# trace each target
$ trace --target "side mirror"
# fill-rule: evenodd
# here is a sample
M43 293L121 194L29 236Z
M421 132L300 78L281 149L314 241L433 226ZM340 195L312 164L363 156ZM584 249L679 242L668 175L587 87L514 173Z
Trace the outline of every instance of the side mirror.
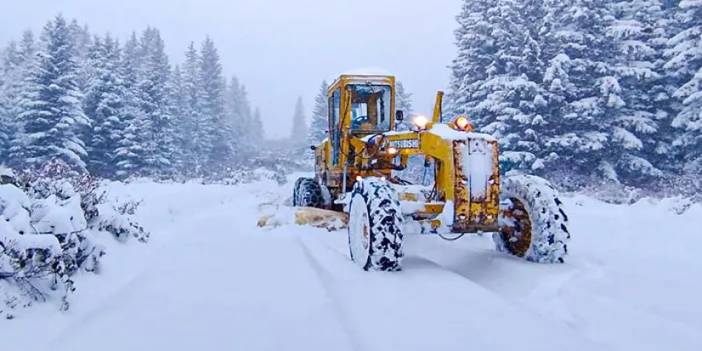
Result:
M402 122L404 119L404 112L401 110L397 110L396 113L396 122Z
M316 151L317 147L318 146L312 145L311 144L310 148L312 151Z

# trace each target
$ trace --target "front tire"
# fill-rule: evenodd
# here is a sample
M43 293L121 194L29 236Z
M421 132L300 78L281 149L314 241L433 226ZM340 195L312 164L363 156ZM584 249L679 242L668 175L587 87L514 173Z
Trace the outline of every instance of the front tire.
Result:
M307 207L322 208L324 205L324 199L321 186L315 179L309 178L298 178L294 185L293 196L293 207Z
M570 233L567 226L568 218L564 210L558 193L549 182L539 177L527 175L508 176L503 180L501 186L501 200L500 231L492 236L499 252L506 252L533 262L542 263L563 263L568 252L567 244L570 239Z
M350 254L352 260L365 270L386 271L397 271L401 270L403 236L402 227L403 220L397 193L390 185L383 181L373 178L356 181L351 194L351 201L349 207L349 217L348 234Z

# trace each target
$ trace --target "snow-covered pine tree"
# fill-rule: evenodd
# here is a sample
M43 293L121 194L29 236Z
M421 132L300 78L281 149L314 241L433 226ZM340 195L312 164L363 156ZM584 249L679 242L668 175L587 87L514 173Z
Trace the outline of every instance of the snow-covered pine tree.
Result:
M86 24L82 26L78 23L76 19L73 19L69 25L69 32L70 30L72 41L73 39L75 53L77 57L77 61L83 58L86 58L89 52L92 45L92 38L89 30Z
M263 124L261 116L260 109L256 106L251 123L251 128L250 133L252 142L254 146L259 147L262 145L264 138L264 133Z
M88 85L84 104L85 112L92 121L92 125L87 142L89 158L88 168L93 175L105 178L114 178L117 170L116 162L118 149L125 130L124 121L126 92L119 67L121 56L119 43L108 34L104 39L95 38L88 62L94 71L95 75Z
M544 76L544 87L547 92L548 112L544 116L549 128L549 134L545 135L546 169L559 183L570 186L584 186L592 182L591 176L613 182L619 182L616 165L623 151L633 146L631 138L620 129L614 130L609 116L616 115L625 104L621 96L621 87L612 68L616 50L615 43L605 35L612 19L604 0L578 0L566 3L559 0L544 0L546 12L542 40L543 54L547 65Z
M178 64L174 68L168 81L168 97L169 101L168 105L170 109L169 114L172 116L175 127L174 144L175 146L173 164L174 170L181 175L185 175L190 172L186 167L186 161L187 153L192 151L188 149L192 137L191 130L187 128L187 101L182 72Z
M131 103L133 94L127 90L125 92L125 103L122 113L121 131L117 132L121 137L118 142L114 158L115 172L114 174L117 179L125 179L131 176L139 175L143 174L143 156L145 152L138 127L140 125L139 121L145 120L146 116L138 106Z
M81 26L74 18L69 25L69 28L75 52L76 62L78 66L78 72L77 83L83 94L87 93L88 84L93 77L94 72L92 68L89 64L89 56L92 45L92 40L90 32L87 25Z
M143 60L143 56L139 46L139 41L135 32L132 32L129 38L125 43L121 63L121 68L125 87L130 91L136 93L139 80L139 73Z
M72 19L69 25L69 29L73 46L77 68L76 81L81 94L85 96L91 80L95 78L95 71L89 64L89 54L92 43L92 39L87 25L81 26L76 19ZM91 127L87 125L78 128L77 134L79 138L87 143L91 137ZM89 116L90 125L92 123Z
M183 90L183 115L181 129L184 129L184 136L183 165L187 175L199 175L204 162L203 156L206 150L211 149L210 139L202 130L201 126L202 122L202 117L200 111L200 103L201 99L199 66L200 58L199 54L194 42L191 42L188 47L185 53L185 61L182 68Z
M697 75L700 69L700 2L696 0L671 1L653 0L578 0L566 3L556 0L534 0L522 1L502 0L490 1L464 1L456 35L458 54L453 63L446 112L450 114L469 113L484 130L500 136L508 160L519 162L518 167L557 178L560 183L576 187L592 183L593 178L643 187L667 172L674 173L678 167L673 166L683 158L689 168L697 169L699 153L699 119L696 89L699 85ZM670 6L676 4L678 16L671 16ZM673 17L678 18L679 26L670 23ZM667 44L668 48L664 61L661 54Z
M200 127L208 147L200 157L205 157L208 167L215 169L231 164L233 155L232 139L230 139L231 127L225 120L225 108L224 104L225 82L222 73L222 68L218 52L212 40L208 36L201 45L200 56L199 76L201 94L200 111L202 118Z
M328 106L327 91L329 86L327 82L323 81L321 84L319 91L315 98L311 122L307 137L307 144L312 145L318 145L323 139L327 137L328 125L327 114L328 116Z
M97 115L98 106L102 103L103 98L102 93L107 87L104 86L105 82L102 79L106 70L106 47L103 43L102 38L96 36L91 42L90 46L87 50L84 67L89 67L90 73L86 70L82 70L81 74L86 80L85 85L82 89L84 97L82 102L83 106L83 110L87 118L91 120L91 128L85 139L88 156L88 162L87 167L90 172L94 174L97 168L96 165L100 164L103 169L108 157L101 158L96 155L102 151L95 149L93 144L94 140L92 134L95 129L100 130L102 126Z
M396 81L396 93L397 97L396 108L398 110L402 110L405 114L410 115L413 111L412 94L405 90L403 83L400 81Z
M173 137L175 128L172 118L169 114L167 83L171 70L165 50L164 43L158 30L153 28L147 28L142 35L139 48L141 52L143 61L138 72L140 79L138 86L138 94L142 110L146 117L138 126L145 151L145 174L159 177L168 177L172 170L173 151L175 141Z
M702 174L702 19L702 0L683 0L678 3L679 13L678 19L682 30L676 35L670 39L669 60L665 66L676 81L677 88L674 93L674 97L681 103L680 110L671 122L677 135L673 144L679 151L682 160L680 168L684 173L695 175Z
M144 175L145 143L143 138L145 134L141 128L145 123L147 117L142 108L141 95L138 88L139 80L139 74L143 59L136 33L133 33L124 45L120 64L118 68L123 82L125 98L122 120L122 137L119 142L115 155L116 177L123 179L136 175Z
M248 97L248 90L244 84L240 84L239 91L239 103L240 113L242 117L242 126L245 128L244 131L243 141L248 142L247 138L249 137L250 133L248 133L252 125L253 117L251 108L251 104Z
M501 142L505 150L502 155L503 161L511 167L522 169L531 172L543 173L544 159L542 144L543 138L547 131L544 116L546 104L542 82L544 69L541 47L541 28L545 11L542 0L519 1L509 0L501 3L496 12L501 19L499 28L492 33L497 37L502 37L498 45L495 62L488 68L490 79L483 85L483 90L488 91L487 104L476 105L476 110L488 115L493 114L491 123L484 123L482 129L503 136Z
M412 94L406 91L401 81L396 81L396 110L403 111L405 119L404 121L398 124L398 130L409 130L412 124L411 117L413 112L412 99ZM325 123L326 125L326 118Z
M614 74L621 88L622 107L609 117L613 132L613 142L619 145L619 159L615 164L620 180L628 184L642 186L647 182L664 174L654 163L656 159L656 149L660 144L659 121L667 119L668 114L665 103L668 98L663 85L665 81L659 71L658 62L662 52L656 30L663 16L662 2L658 0L629 0L610 3L610 9L614 18L608 29L608 35L616 44L616 55L612 61Z
M27 89L24 93L19 116L24 128L13 143L12 149L17 159L23 161L23 166L38 167L51 159L61 159L76 170L85 170L87 157L84 141L79 138L79 129L87 126L89 122L82 110L81 101L82 97L77 82L78 66L76 62L71 33L65 19L59 15L45 26L37 61L32 70Z
M4 82L0 79L0 164L4 164L8 162L8 154L10 142L10 136L14 133L10 127L10 119L7 110L10 107L3 93L3 88Z
M680 172L680 149L675 146L677 135L676 129L673 125L673 120L680 110L681 105L675 95L679 81L674 73L675 70L667 66L670 59L675 55L670 39L680 32L678 17L679 9L677 0L661 0L661 9L657 14L653 31L649 43L656 52L655 70L660 76L648 94L653 97L652 103L656 108L655 113L658 129L654 137L656 145L649 157L656 167L664 171L665 175L669 180L677 178Z
M237 76L232 76L226 85L225 96L225 113L228 124L232 126L231 136L234 148L236 149L239 154L246 152L243 144L246 122L242 117L240 112L241 104L240 99L241 95L239 82ZM238 161L240 157L238 156L234 158Z
M492 61L494 51L491 35L491 25L488 21L487 11L493 7L493 0L463 0L461 12L457 17L458 27L454 32L458 54L450 66L451 70L451 77L447 97L447 105L444 112L451 116L465 113L478 102L473 95L478 88L479 84L487 78L486 68Z
M664 177L671 178L676 177L678 160L673 143L675 132L672 126L672 120L680 109L673 96L676 89L675 80L665 67L668 59L668 40L678 31L674 17L677 7L667 0L663 0L656 3L649 10L643 12L650 14L651 18L643 22L652 23L651 32L647 38L647 44L655 51L653 69L658 75L657 79L649 81L647 95L652 99L647 103L650 108L649 112L653 113L657 128L656 132L648 137L653 143L653 147L648 143L644 143L646 158L657 168L664 172Z
M540 20L537 15L534 19L522 15L541 12L540 1L519 2L512 0L498 0L489 6L481 2L466 1L464 11L459 18L460 27L456 34L459 47L459 56L454 60L451 96L453 113L467 113L482 131L495 135L500 141L504 150L502 156L508 167L535 170L543 167L543 162L537 155L540 151L538 128L544 120L540 113L545 104L540 85L541 69L538 39L533 37L538 31Z
M307 134L307 129L308 131L305 115L302 97L298 97L296 102L295 109L292 121L292 127L290 139L296 150L298 152L304 153L307 149L307 145L305 145Z
M19 117L21 110L21 101L23 92L28 91L28 79L35 63L37 48L32 31L25 31L19 44L11 42L5 50L2 57L2 77L0 81L0 113L0 133L5 134L4 141L0 140L3 145L0 155L3 159L3 163L18 166L17 162L20 158L13 158L10 156L19 156L21 150L15 150L12 152L13 139L17 136L22 127Z
M13 107L13 100L10 96L11 92L12 80L11 76L16 70L18 52L17 47L15 42L10 42L10 44L0 52L1 57L0 62L0 164L4 164L8 163L10 143L10 138L14 133L15 127L14 118L11 112Z
M227 87L225 101L226 119L228 124L232 127L231 132L231 139L236 153L234 161L241 162L249 155L255 152L253 145L250 140L251 138L251 132L252 120L250 107L245 86L241 85L236 77L232 77Z
M7 157L6 155L9 149L9 140L10 136L13 132L9 129L10 120L7 112L6 111L9 106L3 93L3 87L4 83L1 77L0 79L0 164L7 163ZM2 66L0 64L0 71L2 70Z

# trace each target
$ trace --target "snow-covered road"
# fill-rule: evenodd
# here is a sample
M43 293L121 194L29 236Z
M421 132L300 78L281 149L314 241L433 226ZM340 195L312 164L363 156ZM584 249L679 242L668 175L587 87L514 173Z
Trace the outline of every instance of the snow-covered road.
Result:
M291 226L264 231L256 227L258 202L290 191L268 182L241 186L159 185L145 183L113 186L113 195L144 198L140 216L152 233L152 241L144 246L133 242L124 245L105 240L109 252L100 275L83 275L77 279L77 290L71 311L61 314L51 302L32 308L15 320L0 323L0 345L11 345L10 350L364 350L693 350L702 349L702 281L702 259L695 249L702 244L700 229L702 210L698 205L679 217L669 209L673 202L654 203L646 201L630 206L607 205L582 196L567 199L574 235L569 262L563 265L533 265L495 252L490 237L471 237L452 243L430 236L408 236L403 273L364 273L348 259L345 233Z

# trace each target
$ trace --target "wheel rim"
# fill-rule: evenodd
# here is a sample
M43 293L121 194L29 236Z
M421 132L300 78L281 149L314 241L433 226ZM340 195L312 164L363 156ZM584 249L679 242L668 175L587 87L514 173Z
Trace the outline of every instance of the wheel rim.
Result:
M528 251L531 245L532 233L532 224L528 209L521 200L514 198L510 198L502 207L501 211L502 217L500 228L500 234L505 246L510 253L520 257L524 257Z
M348 230L351 259L364 268L370 255L370 229L369 216L365 200L360 194L356 194L351 201Z

